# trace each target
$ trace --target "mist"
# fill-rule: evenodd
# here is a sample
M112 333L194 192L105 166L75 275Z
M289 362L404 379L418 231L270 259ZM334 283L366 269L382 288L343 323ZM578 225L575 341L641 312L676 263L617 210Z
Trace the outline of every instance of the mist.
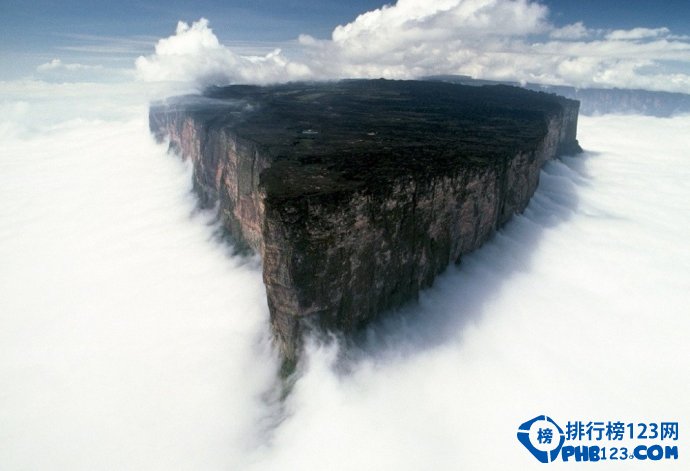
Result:
M212 212L198 211L191 189L191 169L150 137L141 93L125 96L103 84L92 94L80 95L56 85L32 100L7 99L2 104L0 171L0 469L95 470L179 470L530 469L542 466L515 440L517 425L541 413L567 420L679 421L681 459L664 463L667 469L685 469L689 405L690 254L687 250L690 161L690 116L669 119L629 116L580 117L579 137L586 153L548 163L542 172L540 186L527 209L457 267L450 267L418 301L384 317L350 344L309 339L305 358L289 396L281 402L277 357L271 346L268 312L258 259L236 256L220 235ZM597 469L651 466L637 462L624 464L600 462Z
M145 106L110 120L74 119L26 128L22 118L36 111L27 103L4 129L13 129L3 142L0 170L0 385L0 469L143 469L226 469L257 443L267 412L275 387L277 365L269 343L268 314L258 259L231 257L231 248L221 241L212 215L198 211L191 189L191 170L150 138ZM78 105L97 106L103 97L96 97Z

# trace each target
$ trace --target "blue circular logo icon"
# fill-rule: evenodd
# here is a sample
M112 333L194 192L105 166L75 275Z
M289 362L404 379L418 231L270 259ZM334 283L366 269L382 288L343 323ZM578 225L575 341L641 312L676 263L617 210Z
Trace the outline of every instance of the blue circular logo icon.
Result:
M534 418L520 425L517 434L518 439L533 455L538 460L543 463L548 463L552 462L557 458L565 439L563 431L554 420L547 416L543 415Z

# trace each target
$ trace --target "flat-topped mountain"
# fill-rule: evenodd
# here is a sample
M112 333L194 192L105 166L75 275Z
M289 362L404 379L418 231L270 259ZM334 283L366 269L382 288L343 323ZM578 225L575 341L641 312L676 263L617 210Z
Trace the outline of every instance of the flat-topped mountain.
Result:
M482 80L460 75L440 75L427 77L426 80L441 81L449 83L478 86L502 84L555 94L575 100L580 101L580 113L586 115L621 114L638 114L661 117L668 117L690 113L690 95L686 93L614 88L578 88L570 86L529 83L521 84L517 82Z
M553 95L500 85L481 87L423 81L349 80L329 83L297 83L264 87L236 86L209 89L202 97L179 97L150 107L150 128L159 140L169 138L171 147L194 162L194 186L206 206L218 203L223 224L236 240L261 254L272 326L287 360L295 360L305 324L340 331L353 331L380 313L414 298L420 289L430 286L436 276L465 253L475 249L515 213L523 210L536 188L542 163L558 154L579 152L576 137L578 102Z

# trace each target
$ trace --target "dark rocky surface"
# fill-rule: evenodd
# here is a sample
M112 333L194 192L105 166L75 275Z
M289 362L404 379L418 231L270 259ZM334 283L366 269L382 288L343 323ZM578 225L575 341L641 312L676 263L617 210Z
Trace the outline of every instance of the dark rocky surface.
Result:
M516 82L502 82L474 79L468 76L454 75L440 75L426 78L429 80L476 86L504 84L524 88L531 90L557 94L561 96L580 101L580 114L587 115L620 114L640 114L649 116L666 117L690 113L690 94L636 89L608 88L578 88L569 86L551 85L528 83L521 85Z
M542 163L558 154L579 152L576 137L578 102L551 95L502 85L481 87L422 81L353 80L329 83L298 83L266 87L236 86L208 89L203 97L182 97L151 106L150 128L159 139L170 138L170 146L194 162L194 185L204 205L218 204L224 225L239 242L261 254L273 329L286 359L295 360L304 324L340 331L353 331L384 311L416 297L419 290L431 285L435 277L464 254L475 249L515 213L523 210L536 188Z

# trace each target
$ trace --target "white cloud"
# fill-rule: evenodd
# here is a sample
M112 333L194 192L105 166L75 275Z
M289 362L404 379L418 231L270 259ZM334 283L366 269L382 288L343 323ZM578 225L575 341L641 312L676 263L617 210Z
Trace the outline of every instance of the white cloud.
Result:
M6 124L26 131L3 135L0 157L0 372L2 434L0 469L103 470L201 470L244 469L239 463L259 432L274 381L277 364L269 349L268 311L260 270L255 261L228 256L228 248L214 237L213 215L198 212L191 188L191 169L154 142L148 130L145 103L138 86L128 92L139 97L135 109L122 97L127 90L111 84L15 84L10 88L0 83L0 104L14 96L32 100L0 108L0 136Z
M151 48L152 43L156 41L157 37L141 36L128 36L130 37L87 34L65 34L64 36L71 40L70 45L58 46L57 49L70 52L87 53L102 55L107 55L112 57L137 55L147 53Z
M686 38L672 35L668 28L638 28L608 32L588 29L582 21L556 28L549 20L549 11L543 4L528 0L401 0L396 3L364 13L350 23L336 27L330 39L319 39L306 35L298 37L298 61L277 49L265 55L244 56L220 43L204 18L191 25L180 22L175 35L160 40L153 55L139 57L136 62L137 76L146 81L170 81L204 86L209 84L286 82L290 80L359 77L413 78L432 74L464 74L478 78L572 85L579 87L622 87L687 92L690 81L690 43ZM680 64L671 75L663 64L669 61Z
M400 0L395 5L383 7L359 16L354 22L336 27L332 35L332 40L339 44L354 44L386 38L392 41L412 43L432 39L439 40L465 38L478 34L504 37L540 33L547 29L546 19L548 10L542 5L521 0L513 1L489 0L438 0L434 1Z
M406 0L361 15L351 23L335 28L331 40L318 40L303 36L300 40L311 60L310 66L322 76L345 76L407 78L433 74L465 74L480 78L587 86L646 88L675 91L687 91L690 80L690 43L670 36L668 28L621 30L612 32L601 40L601 32L590 30L581 22L557 28L548 21L548 9L539 3L524 0L442 0L425 2ZM686 64L687 73L665 74L659 61L675 61Z
M312 76L310 69L305 65L287 60L282 54L281 50L277 49L263 56L245 56L237 54L220 43L208 24L208 20L203 18L191 25L184 22L178 23L175 35L159 40L155 47L155 54L148 56L140 56L135 63L138 77L144 81L163 82L191 82L199 86L221 83L267 83L308 78Z
M629 40L646 39L666 36L670 34L670 30L664 27L652 29L648 28L639 27L628 30L614 30L606 35L606 39L617 40Z
M74 62L65 62L59 58L54 58L48 62L38 65L35 70L39 79L47 82L66 83L107 82L116 82L124 80L131 80L133 73L130 67L105 67L100 64L85 64Z
M57 70L74 72L78 71L97 70L101 70L104 68L100 65L88 65L77 63L63 63L60 58L55 58L48 62L37 66L37 72L55 71Z
M555 28L549 32L549 37L556 39L561 39L572 40L581 39L586 37L592 34L592 32L586 28L582 22L577 22L559 28Z
M365 13L349 24L336 27L330 40L320 41L307 37L301 37L302 44L307 47L307 53L311 52L312 67L324 76L333 76L334 72L342 76L406 78L437 73L474 73L484 49L505 47L518 38L533 36L548 31L547 15L548 10L542 5L525 1L473 0L443 0L424 2L413 0L402 0L395 4Z

